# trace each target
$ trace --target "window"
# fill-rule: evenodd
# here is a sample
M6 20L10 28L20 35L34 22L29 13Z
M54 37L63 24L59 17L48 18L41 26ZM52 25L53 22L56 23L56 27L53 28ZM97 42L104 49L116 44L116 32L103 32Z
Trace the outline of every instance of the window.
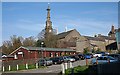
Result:
M49 53L50 57L53 57L53 53Z
M58 56L58 53L55 53L55 56Z
M14 59L18 59L17 55L15 53L14 58Z
M60 52L60 56L62 56L62 52Z

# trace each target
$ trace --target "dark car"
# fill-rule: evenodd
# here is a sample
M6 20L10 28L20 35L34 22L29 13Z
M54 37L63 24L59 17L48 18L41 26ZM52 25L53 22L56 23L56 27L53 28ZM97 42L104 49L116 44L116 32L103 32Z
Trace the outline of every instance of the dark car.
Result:
M65 56L61 57L64 59L64 62L74 62L75 60L76 59L69 57L71 56Z
M48 59L40 59L38 62L39 65L41 66L45 66L52 65L53 64L52 60Z
M63 59L62 57L53 57L55 58L50 58L51 61L52 59L53 64L60 64L65 61Z
M78 54L78 57L82 60L86 59L85 58L83 54Z
M73 56L68 56L75 59L75 61L79 60L79 57L76 55L71 55Z
M98 57L97 59L92 59L92 63L93 65L100 64L113 63L118 61L118 60L110 56L100 56L102 57Z
M111 54L107 55L110 56L120 61L120 54Z

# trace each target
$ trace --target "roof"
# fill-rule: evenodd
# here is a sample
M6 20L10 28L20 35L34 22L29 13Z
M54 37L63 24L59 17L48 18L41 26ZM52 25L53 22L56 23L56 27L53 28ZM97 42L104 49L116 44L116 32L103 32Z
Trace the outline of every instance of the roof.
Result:
M59 33L58 35L57 35L59 39L63 39L64 38L70 33L76 29L74 29L66 32Z
M115 40L115 38L113 37L106 36L102 35L98 35L99 38L103 38L109 40Z
M100 41L104 41L102 42L106 41L102 38L96 37L84 36L85 37L89 40Z
M74 51L76 50L62 48L47 48L41 47L43 48L39 47L24 47L28 50L38 50L42 51L40 50L52 51Z
M97 45L93 44L91 44L91 46L95 47L99 47Z
M15 50L10 54L9 55L13 54L15 52L21 48L23 48L27 50L33 50L31 51L35 50L42 51L42 50L49 51L67 51L74 52L76 51L72 49L62 48L51 48L39 47L24 47L22 46L20 47Z
M120 28L119 28L114 31L119 32L120 32Z

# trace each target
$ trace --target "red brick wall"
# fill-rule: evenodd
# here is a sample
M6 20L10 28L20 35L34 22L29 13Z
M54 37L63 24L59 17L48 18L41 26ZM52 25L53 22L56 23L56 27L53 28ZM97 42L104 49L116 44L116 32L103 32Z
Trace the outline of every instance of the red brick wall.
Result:
M37 53L34 51L29 51L23 48L20 48L20 49L13 53L12 55L14 56L16 54L19 60L20 59L28 59L37 57ZM23 52L23 56L22 54L18 54L18 52ZM36 53L36 54L35 55L35 53Z
M67 53L67 54L70 54L71 53L71 55L74 54L74 52L62 52L62 51L47 51L45 50L43 51L43 55L42 55L42 51L38 51L38 50L31 50L30 51L23 48L21 48L12 54L14 56L16 54L18 58L18 59L16 59L16 60L19 60L19 59L33 59L33 58L39 58L43 56L43 57L50 57L50 53L52 53L53 54L53 57L57 57L55 56L55 53L58 53L58 56L60 56L60 53L62 53L62 55L65 55ZM23 55L22 54L18 54L18 52L23 52ZM10 59L8 58L8 60L13 60L13 58ZM15 60L15 59L14 60Z

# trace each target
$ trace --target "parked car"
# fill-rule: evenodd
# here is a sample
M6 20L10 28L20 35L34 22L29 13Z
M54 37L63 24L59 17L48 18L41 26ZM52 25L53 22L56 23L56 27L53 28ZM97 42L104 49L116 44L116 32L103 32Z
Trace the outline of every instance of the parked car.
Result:
M45 66L52 65L53 64L52 60L48 59L40 59L38 62L39 65L41 66Z
M120 61L120 54L109 54L108 56L114 57L116 59Z
M63 56L64 62L70 62L68 61L73 62L75 61L75 59L68 56Z
M62 57L53 57L55 58L50 58L51 61L52 59L53 64L60 64L65 61L64 60Z
M78 57L82 60L86 59L85 58L83 54L78 54Z
M105 52L106 56L107 55L111 54L109 52Z
M110 56L100 56L102 57L98 57L96 60L95 57L92 61L92 63L93 65L98 63L99 64L103 64L107 63L111 62L109 63L115 62L119 61L118 60Z
M70 57L75 59L75 61L79 60L79 59L78 55L71 55Z
M93 57L101 57L102 55L102 53L100 52L98 52L94 54Z

